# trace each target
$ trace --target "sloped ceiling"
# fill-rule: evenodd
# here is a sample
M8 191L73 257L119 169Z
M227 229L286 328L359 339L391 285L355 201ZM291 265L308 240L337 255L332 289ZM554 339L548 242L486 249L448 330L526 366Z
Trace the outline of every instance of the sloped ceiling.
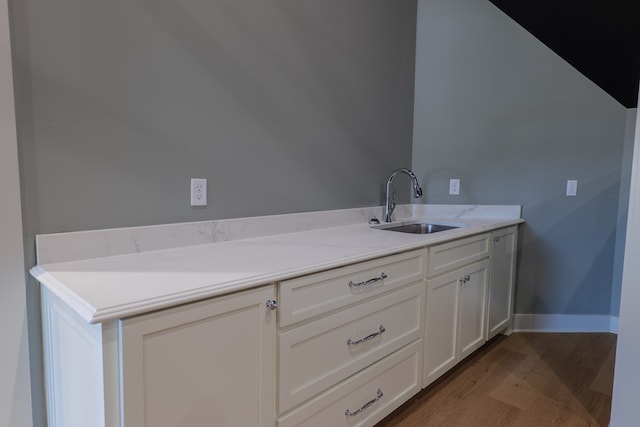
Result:
M489 0L588 78L598 85L627 108L636 107L638 102L638 85L640 77L640 0Z

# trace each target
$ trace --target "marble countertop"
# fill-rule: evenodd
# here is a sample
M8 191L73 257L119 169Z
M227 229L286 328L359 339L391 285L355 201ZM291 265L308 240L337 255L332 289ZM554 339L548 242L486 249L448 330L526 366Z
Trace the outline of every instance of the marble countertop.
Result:
M442 210L429 211L412 209L403 219L423 218L433 222L464 223L464 227L428 235L416 235L375 229L366 223L332 224L328 227L253 237L246 237L239 233L240 238L206 243L198 242L171 248L169 242L149 250L132 252L123 249L121 254L38 264L30 273L44 286L64 301L89 323L96 323L126 317L162 308L246 289L360 261L427 246L523 222L519 215L510 214L494 217L472 213L453 215ZM360 216L368 216L371 212L361 212ZM87 237L76 232L75 238ZM66 235L53 236L68 239ZM435 217L434 213L447 215ZM48 254L52 261L57 258ZM141 233L132 229L131 233Z

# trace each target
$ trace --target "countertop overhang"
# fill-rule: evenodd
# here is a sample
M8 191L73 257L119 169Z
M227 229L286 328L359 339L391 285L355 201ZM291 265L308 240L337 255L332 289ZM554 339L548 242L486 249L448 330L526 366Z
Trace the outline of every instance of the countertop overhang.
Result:
M437 217L419 215L401 220L421 218L433 222L450 222L465 223L465 227L424 235L418 235L375 229L366 223L327 227L317 229L174 248L38 265L31 269L31 275L91 324L122 318L171 306L226 294L303 275L392 254L420 248L521 223L521 218L503 218Z

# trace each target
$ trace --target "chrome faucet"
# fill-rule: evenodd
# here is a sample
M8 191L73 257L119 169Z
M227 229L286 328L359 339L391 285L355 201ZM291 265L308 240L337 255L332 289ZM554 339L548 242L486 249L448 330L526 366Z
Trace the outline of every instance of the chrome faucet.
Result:
M392 172L387 181L386 188L384 220L386 222L392 222L392 215L396 206L395 197L395 191L391 191L391 184L396 175L403 173L410 177L413 190L416 198L422 198L423 192L418 182L416 175L410 170L406 168L399 168Z

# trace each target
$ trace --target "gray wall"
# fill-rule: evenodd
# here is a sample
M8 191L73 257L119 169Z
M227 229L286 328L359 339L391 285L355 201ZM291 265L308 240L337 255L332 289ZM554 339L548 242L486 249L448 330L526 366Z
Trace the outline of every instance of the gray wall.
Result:
M413 168L423 182L429 203L471 203L522 204L525 220L517 281L516 313L609 314L611 309L612 279L626 115L626 109L574 69L486 0L419 0L418 5L418 23L414 119ZM448 196L449 178L461 178L461 196ZM567 179L579 180L577 197L564 197Z
M620 310L620 301L622 282L628 214L630 191L635 129L636 124L637 108L632 108L627 110L627 115L623 151L622 167L618 208L618 217L616 233L613 272L611 302L611 315L617 315Z
M14 0L12 6L19 109L18 116L29 236L39 233L355 207L381 204L381 183L393 168L410 165L411 150L416 2L388 0L316 1L244 0L186 1L160 0L69 0L61 3L42 0ZM209 178L209 206L203 210L189 207L189 178Z
M34 234L78 230L381 205L383 182L394 168L411 165L411 147L416 17L416 1L378 0L218 0L205 2L194 0L70 0L59 2L40 0L10 0L27 266L34 265ZM33 390L34 425L44 425L38 287L28 286L29 333ZM189 178L208 178L209 207L189 207Z
M32 415L29 362L25 284L20 188L12 71L7 0L0 0L0 201L0 280L0 426L9 426L32 427Z
M640 256L640 125L635 128L632 169L629 202L625 259L623 276L622 297L620 303L620 333L618 334L616 354L610 427L623 427L640 425L640 412L636 409L639 395L638 386L640 379L640 370L638 370L638 361L640 357L640 311L637 304L640 299L640 287L637 280L640 275L640 264L638 260ZM640 124L640 107L636 111L636 123Z

